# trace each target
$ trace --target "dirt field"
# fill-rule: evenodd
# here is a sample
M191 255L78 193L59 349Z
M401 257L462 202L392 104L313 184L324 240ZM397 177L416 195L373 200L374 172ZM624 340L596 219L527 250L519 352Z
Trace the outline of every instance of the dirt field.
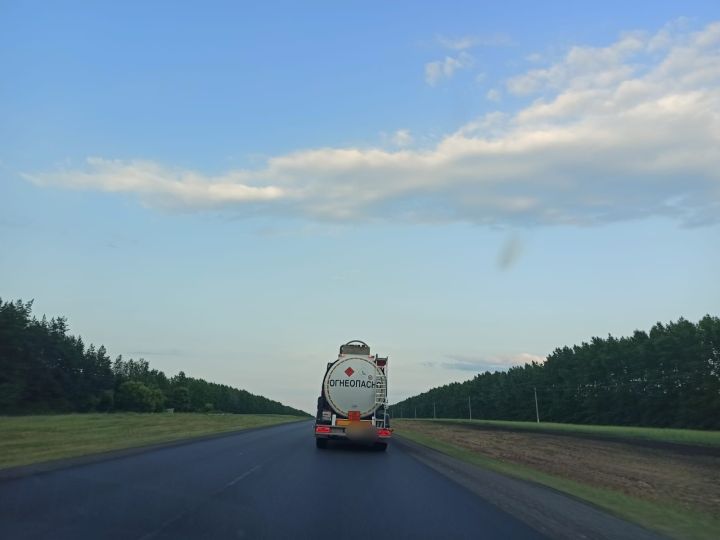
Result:
M396 422L399 435L407 429L445 441L495 459L525 465L541 471L595 486L612 489L642 499L675 503L685 508L720 516L720 457L716 449L652 447L646 443L641 445L625 442L598 440L568 436L486 429L434 422Z

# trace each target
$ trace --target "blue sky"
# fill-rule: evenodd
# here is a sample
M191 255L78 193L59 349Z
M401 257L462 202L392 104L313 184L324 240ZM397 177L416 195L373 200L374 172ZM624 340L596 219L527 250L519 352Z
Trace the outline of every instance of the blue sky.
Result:
M72 331L116 354L144 358L170 374L178 371L239 386L311 411L325 364L343 341L359 338L392 357L391 396L393 400L488 369L499 369L549 354L553 348L609 333L623 335L660 321L718 313L720 252L720 12L714 2L599 3L577 10L574 3L354 3L266 3L252 8L232 3L3 3L0 10L0 296L35 300L36 312L68 315Z

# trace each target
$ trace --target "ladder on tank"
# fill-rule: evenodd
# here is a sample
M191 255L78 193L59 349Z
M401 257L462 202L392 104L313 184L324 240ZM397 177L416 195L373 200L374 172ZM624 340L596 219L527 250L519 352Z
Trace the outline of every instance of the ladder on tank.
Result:
M375 403L376 413L382 410L382 418L375 417L375 422L376 427L387 428L387 368L388 370L387 358L383 359L379 358L375 360L381 374L375 379ZM383 365L379 363L378 360L382 361Z

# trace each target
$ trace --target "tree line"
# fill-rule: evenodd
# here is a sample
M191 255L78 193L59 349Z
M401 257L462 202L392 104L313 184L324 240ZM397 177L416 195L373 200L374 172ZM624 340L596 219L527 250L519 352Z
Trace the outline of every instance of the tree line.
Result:
M656 323L648 332L637 330L629 337L594 337L589 342L555 349L543 363L533 362L511 368L506 371L479 373L471 380L441 386L394 404L390 409L394 418L469 418L527 421L536 421L536 395L537 413L542 421L570 423L624 425L710 429L720 429L720 318L707 315L695 324L682 318L667 324Z
M56 412L127 411L150 412L173 408L177 411L248 413L306 415L306 413L273 400L236 388L186 376L183 371L170 378L144 360L123 359L121 355L112 361L104 346L85 345L81 337L69 335L66 317L36 319L32 314L32 302L4 301L0 298L0 414L15 414Z

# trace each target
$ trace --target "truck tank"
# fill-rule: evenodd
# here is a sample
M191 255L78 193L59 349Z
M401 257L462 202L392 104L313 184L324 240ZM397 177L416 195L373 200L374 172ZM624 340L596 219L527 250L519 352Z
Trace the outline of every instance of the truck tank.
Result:
M378 388L382 386L383 395L386 389L383 384L384 374L381 368L375 362L367 345L356 345L352 342L342 346L338 360L329 365L322 386L322 396L338 417L347 418L351 411L359 411L360 418L369 418L382 405L382 400L378 399Z

